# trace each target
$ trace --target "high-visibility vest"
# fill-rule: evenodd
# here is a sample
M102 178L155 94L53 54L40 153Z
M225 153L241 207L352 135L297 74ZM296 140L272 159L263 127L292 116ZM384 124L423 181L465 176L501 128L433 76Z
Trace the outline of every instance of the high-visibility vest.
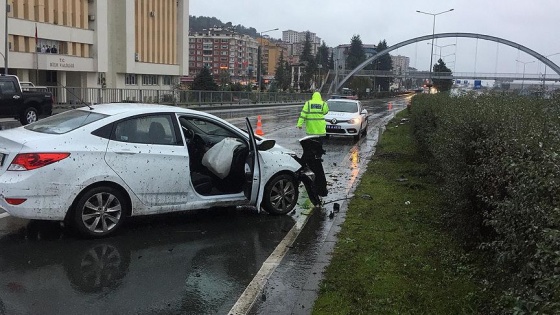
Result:
M319 101L312 99L311 101L307 101L304 105L298 120L297 126L300 127L305 123L307 135L326 135L326 123L324 117L324 115L328 113L329 109L327 103L321 100Z

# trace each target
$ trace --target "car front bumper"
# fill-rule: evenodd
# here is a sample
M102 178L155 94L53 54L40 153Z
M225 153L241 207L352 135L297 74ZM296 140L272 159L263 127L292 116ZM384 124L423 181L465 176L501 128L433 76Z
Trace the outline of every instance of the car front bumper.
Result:
M340 123L335 124L327 123L326 128L326 134L329 135L353 136L359 134L360 128L360 124L356 124Z

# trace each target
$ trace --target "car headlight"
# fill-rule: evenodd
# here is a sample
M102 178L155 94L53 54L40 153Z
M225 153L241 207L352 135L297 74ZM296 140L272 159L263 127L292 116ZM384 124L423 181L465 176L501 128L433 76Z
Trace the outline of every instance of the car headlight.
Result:
M353 118L347 121L349 122L347 123L352 124L356 124L360 123L361 119L360 121L360 118Z

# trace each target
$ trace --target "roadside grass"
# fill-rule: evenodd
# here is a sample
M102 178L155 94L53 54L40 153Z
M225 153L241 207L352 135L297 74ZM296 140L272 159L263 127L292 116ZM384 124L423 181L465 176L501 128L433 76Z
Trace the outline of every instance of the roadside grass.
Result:
M400 120L408 117L408 111L402 111L389 123L363 176L348 207L347 217L343 224L331 262L327 268L312 314L473 314L482 313L487 299L482 287L478 283L468 255L444 230L441 220L441 203L435 180L428 172L428 165L416 155L409 124Z

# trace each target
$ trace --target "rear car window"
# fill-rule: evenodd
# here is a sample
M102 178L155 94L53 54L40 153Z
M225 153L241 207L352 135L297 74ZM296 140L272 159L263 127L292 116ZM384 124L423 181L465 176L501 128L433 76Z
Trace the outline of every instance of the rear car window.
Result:
M107 115L94 112L81 110L70 110L38 121L30 124L24 127L25 129L41 133L56 134L63 134L101 119L107 117Z

